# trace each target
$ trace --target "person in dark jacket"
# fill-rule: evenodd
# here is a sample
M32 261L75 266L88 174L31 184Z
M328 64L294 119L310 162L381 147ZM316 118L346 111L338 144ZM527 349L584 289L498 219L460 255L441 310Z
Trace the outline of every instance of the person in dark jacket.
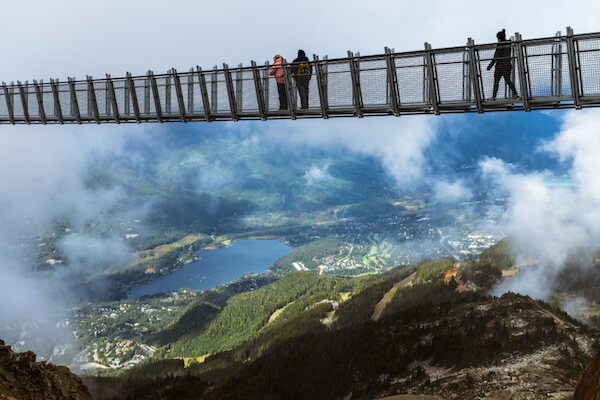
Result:
M309 60L306 56L304 50L298 50L298 57L293 60L291 71L296 83L297 90L298 90L301 102L301 109L308 109L309 87L309 82L311 78L312 72Z
M495 100L498 92L500 79L503 78L505 82L513 92L513 97L518 97L518 94L514 84L511 79L512 64L511 61L511 45L509 41L506 41L506 37L505 29L497 33L498 44L492 60L486 69L489 70L495 65L496 66L494 76L494 83L492 100Z

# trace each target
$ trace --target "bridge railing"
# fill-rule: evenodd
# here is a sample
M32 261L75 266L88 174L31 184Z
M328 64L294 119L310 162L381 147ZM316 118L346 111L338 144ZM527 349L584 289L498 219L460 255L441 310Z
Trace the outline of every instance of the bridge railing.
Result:
M537 39L523 40L517 33L510 43L511 78L519 94L515 99L503 79L496 98L492 100L495 69L486 69L494 56L497 43L475 45L469 38L467 45L433 50L428 43L423 50L398 53L386 48L384 54L363 56L349 52L346 58L331 59L314 57L309 63L310 69L308 108L302 110L291 63L284 64L284 89L289 105L281 110L276 80L269 73L272 67L269 63L231 68L224 64L222 68L203 70L198 67L184 72L172 70L165 74L155 74L151 71L144 75L113 78L109 75L102 79L35 81L31 83L2 84L0 91L0 123L43 123L165 122L172 121L264 119L379 115L430 114L589 107L600 105L600 33L576 35L568 27L566 35Z

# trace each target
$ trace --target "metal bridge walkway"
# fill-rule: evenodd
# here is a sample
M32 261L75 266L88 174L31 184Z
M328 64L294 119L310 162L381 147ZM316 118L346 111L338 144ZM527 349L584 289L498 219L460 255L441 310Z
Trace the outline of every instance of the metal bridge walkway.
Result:
M117 123L287 119L454 113L595 107L600 106L600 33L574 35L571 29L567 27L567 35L525 40L517 33L511 42L512 77L520 96L514 99L502 82L497 100L491 100L495 73L486 69L493 56L497 44L475 45L470 38L466 46L436 49L425 43L425 50L397 53L386 48L384 55L357 56L348 51L348 57L340 59L320 59L316 56L310 61L312 72L309 90L309 109L300 109L295 83L288 65L284 70L286 93L291 100L289 109L280 111L276 80L269 75L270 64L231 68L224 64L222 69L203 70L198 67L182 74L172 69L168 74L155 75L150 70L145 76L133 76L128 73L125 77L97 79L59 81L5 84L0 91L0 124Z

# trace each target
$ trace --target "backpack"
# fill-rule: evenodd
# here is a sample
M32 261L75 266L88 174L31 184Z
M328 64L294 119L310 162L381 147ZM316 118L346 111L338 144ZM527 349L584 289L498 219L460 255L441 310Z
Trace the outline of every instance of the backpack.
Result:
M298 76L311 75L311 69L309 64L307 63L309 62L301 62L298 67L298 71L297 74Z

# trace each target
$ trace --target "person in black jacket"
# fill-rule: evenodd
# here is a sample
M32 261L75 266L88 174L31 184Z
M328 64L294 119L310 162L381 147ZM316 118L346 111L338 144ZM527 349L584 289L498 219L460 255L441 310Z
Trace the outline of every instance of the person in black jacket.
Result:
M298 50L298 57L293 60L291 71L296 83L296 86L299 93L301 104L301 109L308 109L309 87L309 83L312 73L311 65L303 50Z
M492 60L486 69L489 70L495 65L496 66L494 76L494 83L492 100L495 100L497 95L500 80L502 77L513 93L513 97L518 97L518 94L514 84L511 79L512 64L511 61L511 45L509 41L506 41L506 37L505 29L497 33L498 44Z

